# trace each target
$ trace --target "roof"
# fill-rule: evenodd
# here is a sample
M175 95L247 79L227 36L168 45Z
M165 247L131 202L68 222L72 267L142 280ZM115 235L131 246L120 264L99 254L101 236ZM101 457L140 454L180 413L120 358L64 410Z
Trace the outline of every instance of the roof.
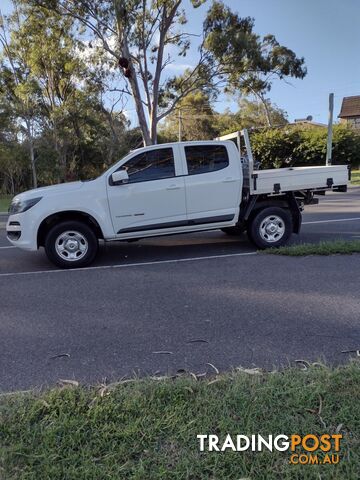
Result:
M301 125L319 127L327 127L327 125L323 123L315 122L307 120L296 120L293 122L289 123L289 125Z
M339 118L356 117L360 116L360 95L356 96L346 97L343 98L341 110L339 115L338 116Z

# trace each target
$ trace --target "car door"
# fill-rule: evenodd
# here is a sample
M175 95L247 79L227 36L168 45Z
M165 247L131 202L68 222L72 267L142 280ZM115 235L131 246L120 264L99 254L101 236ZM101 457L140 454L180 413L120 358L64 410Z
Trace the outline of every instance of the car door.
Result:
M234 159L230 159L226 145L215 143L210 144L190 145L183 145L183 157L185 160L187 171L185 177L186 200L188 220L195 224L201 224L223 222L231 222L238 212L240 203L240 166L236 165Z
M127 183L114 185L109 174L107 189L110 211L115 234L121 236L135 235L140 232L170 228L186 224L185 185L179 152L177 146L158 147L135 154L123 163L117 170L125 169L129 177Z

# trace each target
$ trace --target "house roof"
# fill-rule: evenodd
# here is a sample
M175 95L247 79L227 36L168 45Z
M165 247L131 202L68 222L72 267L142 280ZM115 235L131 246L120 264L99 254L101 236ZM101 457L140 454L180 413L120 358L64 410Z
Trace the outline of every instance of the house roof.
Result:
M338 116L340 118L355 117L360 116L360 95L358 96L344 97L342 103L342 105L340 113Z
M327 125L326 124L307 120L306 119L304 120L298 119L300 120L295 120L294 122L290 122L290 125L298 125L314 127L327 127Z

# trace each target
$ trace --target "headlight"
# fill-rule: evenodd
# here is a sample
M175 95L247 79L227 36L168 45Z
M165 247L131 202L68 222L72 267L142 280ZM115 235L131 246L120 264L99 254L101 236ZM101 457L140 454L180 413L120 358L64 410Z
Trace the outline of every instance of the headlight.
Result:
M42 198L43 197L38 197L33 199L25 200L14 200L12 201L10 206L8 212L10 215L15 214L22 213L28 210L38 203Z

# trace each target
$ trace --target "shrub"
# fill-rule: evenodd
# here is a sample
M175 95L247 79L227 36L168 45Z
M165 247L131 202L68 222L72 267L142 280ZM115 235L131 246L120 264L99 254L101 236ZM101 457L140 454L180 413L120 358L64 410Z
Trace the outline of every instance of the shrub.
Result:
M261 162L261 168L278 168L289 165L294 163L294 154L300 142L300 135L298 130L290 127L287 127L283 129L270 129L257 132L251 135L251 139L252 147L255 159Z
M310 127L290 126L290 125L283 129L270 129L252 133L251 140L255 159L261 162L261 168L278 168L288 166L324 165L326 157L327 133L327 129L322 127ZM334 125L333 134L333 151L332 160L333 164L342 164L350 163L354 168L360 164L360 135L346 125Z

